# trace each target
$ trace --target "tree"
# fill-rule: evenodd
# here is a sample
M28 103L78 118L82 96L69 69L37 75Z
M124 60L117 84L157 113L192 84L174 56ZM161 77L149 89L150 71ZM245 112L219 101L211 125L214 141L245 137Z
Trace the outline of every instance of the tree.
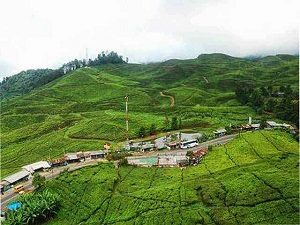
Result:
M269 86L267 87L268 93L269 94L267 95L272 96L273 92L273 86Z
M153 122L153 125L152 123L149 129L149 133L150 135L154 135L156 132L156 126Z
M138 132L138 136L140 137L144 137L146 133L146 131L145 127L142 126L142 128L141 126Z
M207 141L209 138L207 135L208 134L203 133L201 136L201 137L198 138L198 141L199 143Z
M37 189L42 189L45 185L45 179L46 181L45 177L41 176L39 173L35 173L33 179L32 184L35 188L35 189L39 190Z
M273 111L276 106L276 102L273 98L269 98L266 103L264 108L265 108L266 111L271 112Z
M245 84L237 84L237 86L235 92L237 99L243 104L244 104L248 103L249 99L249 98L251 95L253 91L253 88L248 86Z
M178 121L176 116L174 117L172 117L171 125L171 129L173 130L177 130L178 128Z
M267 126L266 119L264 116L261 120L260 127L262 129L266 128Z
M260 91L256 89L251 95L250 97L250 101L253 106L253 107L257 109L263 105L264 101L263 102L263 97Z
M181 117L179 117L178 128L181 129L182 129L182 122Z
M267 88L265 87L261 87L260 89L261 93L264 97L268 97L269 96L269 92Z
M189 158L193 157L194 153L193 151L189 150L188 150L186 154L186 156L190 157Z
M169 119L167 115L165 115L164 127L164 131L168 131L169 129L170 124Z
M231 126L227 126L225 127L226 133L227 134L232 134L232 130Z
M120 166L124 166L128 165L128 161L127 158L122 158L121 160L120 158L119 164Z
M293 92L292 87L291 89L291 85L287 85L285 88L285 92L284 90L285 96L290 97L288 96L292 96Z

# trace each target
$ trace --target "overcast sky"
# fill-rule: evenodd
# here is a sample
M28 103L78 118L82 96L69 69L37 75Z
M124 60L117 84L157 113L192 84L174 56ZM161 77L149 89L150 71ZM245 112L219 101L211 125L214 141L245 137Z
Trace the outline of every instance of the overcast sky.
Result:
M299 1L295 0L140 0L42 0L0 0L0 77L11 75L26 69L37 68L55 68L66 62L75 58L80 59L85 57L86 47L91 58L96 56L101 50L114 50L124 56L128 56L130 62L147 62L160 61L172 58L194 58L203 53L221 52L235 56L264 55L281 53L298 54Z

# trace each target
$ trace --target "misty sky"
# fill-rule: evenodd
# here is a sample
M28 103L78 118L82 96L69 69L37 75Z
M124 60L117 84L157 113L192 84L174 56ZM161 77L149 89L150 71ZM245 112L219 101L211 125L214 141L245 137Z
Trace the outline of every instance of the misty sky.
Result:
M266 55L281 53L298 54L298 46L299 4L297 0L159 0L111 0L107 1L91 0L0 0L0 77L8 76L27 69L36 68L57 68L62 64L75 58L80 59L85 58L85 49L88 48L89 57L94 58L101 50L114 50L124 56L128 56L130 62L147 62L160 61L172 58L194 58L203 53L221 52L235 56Z

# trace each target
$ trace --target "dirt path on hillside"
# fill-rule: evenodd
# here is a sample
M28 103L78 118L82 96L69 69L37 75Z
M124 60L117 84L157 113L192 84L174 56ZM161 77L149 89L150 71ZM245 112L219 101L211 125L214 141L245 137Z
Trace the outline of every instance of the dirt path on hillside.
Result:
M209 83L208 79L204 76L203 77L206 83Z
M173 96L164 94L161 90L160 95L160 96L165 97L166 97L170 98L170 107L174 107L175 103L175 100Z

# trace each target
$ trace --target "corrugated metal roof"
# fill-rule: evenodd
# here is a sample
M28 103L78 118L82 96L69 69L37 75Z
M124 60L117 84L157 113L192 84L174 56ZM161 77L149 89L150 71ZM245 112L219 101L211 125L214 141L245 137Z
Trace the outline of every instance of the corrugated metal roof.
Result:
M271 121L266 121L267 124L271 126L278 126L280 124L275 123L277 122Z
M177 165L177 163L175 157L170 156L164 157L159 156L158 159L158 165L167 165L165 166L170 165Z
M44 169L49 168L51 167L49 163L46 161L40 161L35 163L34 163L21 167L24 169L30 172L34 172L35 171L43 168Z
M216 134L219 133L225 133L226 131L226 129L219 129L213 132Z
M105 154L105 152L101 150L97 151L90 151L90 155L98 155Z
M79 158L76 153L69 153L65 155L66 159L69 160L74 160L79 159Z
M11 184L16 182L30 175L31 174L27 171L25 170L21 170L23 171L18 172L7 177L2 180L9 182L10 184L11 182Z

